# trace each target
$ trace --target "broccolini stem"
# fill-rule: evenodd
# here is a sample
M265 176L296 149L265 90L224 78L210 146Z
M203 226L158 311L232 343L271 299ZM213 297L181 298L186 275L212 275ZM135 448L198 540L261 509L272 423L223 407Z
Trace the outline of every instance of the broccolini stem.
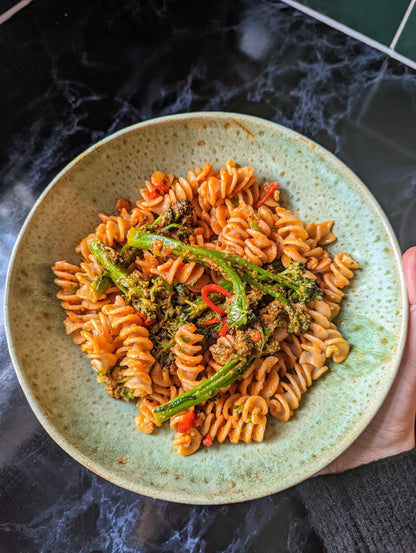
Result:
M278 274L272 273L262 268L239 256L230 253L214 250L208 250L207 248L199 247L192 247L200 253L197 255L208 257L207 253L215 253L216 260L214 261L218 264L219 258L232 266L237 267L256 275L257 279L265 281L274 281L282 285L295 291L299 291L299 284L288 280L285 276L287 269ZM135 241L140 237L140 229L136 229L132 228L128 238L130 245L134 245ZM176 242L186 247L191 247L181 243L182 242ZM154 235L155 238L162 238L158 235Z
M295 311L290 301L282 294L269 285L256 281L251 275L245 272L244 275L245 280L253 287L257 289L266 294L270 295L279 301L292 311L295 312Z
M239 267L247 272L256 273L257 278L261 280L271 280L277 282L282 285L286 287L290 288L296 291L298 289L298 285L277 274L272 273L258 266L243 258L236 255L225 252L218 252L222 258L230 263L235 266Z
M168 249L170 254L210 267L214 264L218 266L233 284L234 298L230 305L228 316L228 320L231 325L238 327L247 324L247 315L248 309L245 288L243 283L237 272L230 266L229 262L220 255L218 251L195 246L191 246L165 236L149 233L140 233L140 229L132 228L128 234L128 241L129 245L135 248L152 250L156 255L154 244L159 242L164 248ZM163 255L162 251L159 255Z
M195 387L188 391L178 396L172 400L153 409L153 413L157 422L161 423L175 415L191 407L208 400L211 399L221 391L243 375L247 371L254 359L242 360L238 358L234 358L226 364L216 373L210 378L205 380Z
M111 276L106 272L95 278L91 285L96 294L97 298L101 297L111 285ZM128 268L137 256L138 250L131 248L126 245L121 249L120 254L124 259L121 265L124 268ZM123 255L127 252L127 255Z
M109 275L117 287L125 294L127 294L129 288L131 288L131 280L127 270L117 264L115 258L116 254L113 249L105 245L97 239L92 239L89 243L90 250L95 256L100 264Z
M91 285L91 286L95 293L97 298L100 298L106 291L111 285L111 280L108 276L107 273L104 273L99 276L95 278Z

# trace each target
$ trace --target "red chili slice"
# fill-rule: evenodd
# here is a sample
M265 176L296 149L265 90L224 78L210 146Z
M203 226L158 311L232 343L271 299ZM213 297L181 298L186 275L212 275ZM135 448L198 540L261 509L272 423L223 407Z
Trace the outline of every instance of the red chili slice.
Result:
M140 316L143 322L143 326L148 327L152 326L156 321L156 317L150 320L143 314L139 311L136 311L137 315Z
M207 435L204 439L202 443L206 446L208 447L212 445L213 441L211 436L212 435L208 434Z
M157 183L159 184L154 185L153 189L149 194L149 200L153 200L157 199L160 195L164 195L168 193L170 188L166 185L162 183Z
M230 327L229 329L226 323L227 321L227 316L223 316L222 319L223 326L221 328L219 332L219 336L225 336L228 332L232 332L231 331Z
M222 287L216 284L208 284L202 288L201 292L201 296L206 305L218 314L223 315L225 314L225 311L221 308L215 305L206 295L211 292L215 292L219 293L228 298L232 297L232 294Z
M157 192L162 191L163 194L167 194L169 191L169 187L166 185L162 183L157 183L159 184L154 185L154 190L159 191Z
M178 424L178 432L183 433L189 432L193 426L193 423L195 419L195 413L196 412L193 411L186 413L181 419Z
M221 322L220 319L216 318L213 318L206 321L201 322L200 325L203 326L208 326L214 324L219 324Z
M266 193L254 206L255 209L257 209L262 205L264 204L267 199L271 196L273 192L279 188L279 184L275 181L271 183L270 182L270 187L268 191Z
M260 341L261 339L261 333L257 331L252 334L252 341L255 342L255 343Z
M226 323L224 323L219 333L219 336L225 336L231 330L227 327Z

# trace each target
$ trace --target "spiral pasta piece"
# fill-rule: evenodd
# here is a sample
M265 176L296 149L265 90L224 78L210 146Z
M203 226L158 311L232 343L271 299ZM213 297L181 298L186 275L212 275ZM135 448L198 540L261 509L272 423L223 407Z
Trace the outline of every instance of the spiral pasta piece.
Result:
M99 215L103 223L96 228L96 237L107 246L113 247L117 243L124 243L126 239L127 234L131 227L131 222L122 217L118 216L108 216L104 214Z
M118 360L118 356L116 352L117 348L120 344L118 337L113 335L111 331L111 325L107 316L103 313L99 313L96 317L89 317L83 326L83 330L80 333L82 337L81 350L85 352L90 360L93 368L101 377L107 374L112 367L114 367Z
M307 226L307 230L309 237L315 241L317 245L321 246L330 244L336 240L336 236L331 232L334 222L335 221L330 220L320 223L311 222Z
M198 430L196 428L192 428L192 429L185 433L176 433L173 444L177 449L178 454L182 456L187 456L191 455L196 452L199 448L201 443L202 437Z
M255 184L257 180L252 167L244 167L238 168L233 160L228 160L225 167L221 168L219 174L216 174L211 171L207 174L207 178L201 183L198 189L199 202L201 207L204 211L209 211L212 206L223 204L226 198L237 197Z
M299 261L306 264L307 259L304 254L309 251L310 247L307 242L308 237L308 233L303 222L288 210L282 207L276 207L276 213L278 218L275 224L280 241L283 254L281 260L285 267L292 261Z
M270 213L263 209L264 216L269 215L269 225L267 219L262 217L262 213L256 214L251 206L242 201L240 206L232 211L229 220L222 230L218 240L218 248L245 258L257 265L273 262L277 255L277 245L275 240L269 238L272 233L273 220Z
M252 440L257 441L262 441L267 423L268 406L266 401L263 397L254 395L242 395L239 393L230 393L215 401L209 402L204 413L204 420L200 429L202 436L210 435L212 440L216 438L219 443L223 443L227 437L233 443L237 443L241 440L249 444Z
M307 366L296 363L294 369L294 373L287 373L280 382L276 395L275 393L269 401L270 414L279 420L283 421L287 421L292 417L293 413L299 406L301 397L312 384L313 379Z
M321 280L321 287L329 300L336 303L339 303L345 294L341 289L349 284L350 281L354 274L352 270L358 268L358 264L346 253L338 253L334 256L334 260L331 264L327 273L323 274L323 283Z
M203 335L196 333L196 327L193 323L183 325L178 329L175 335L175 346L171 349L175 356L175 363L177 367L177 374L184 390L186 391L194 387L198 384L198 377L200 373L204 371L205 367L201 363L203 359L203 355L199 353L202 349L202 346L197 344L203 339Z
M125 387L134 391L134 396L139 397L152 393L151 379L149 373L149 371L155 360L150 352L153 346L152 342L148 338L148 331L144 328L135 324L122 328L120 336L123 340L123 346L117 350L117 355L126 352L125 356L120 363L121 367L125 366L128 368L122 371L122 376L128 376L129 377L125 384Z
M166 262L151 270L152 273L161 276L164 280L170 284L173 284L175 278L179 283L191 286L195 285L204 274L205 270L201 265L193 262L185 263L182 258L178 257L179 258L169 258Z
M65 261L58 261L53 265L52 270L57 278L54 280L55 284L62 289L57 294L57 298L61 300L61 304L66 312L75 311L80 312L84 311L84 307L82 305L82 299L76 294L79 284L77 274L79 271L79 267Z

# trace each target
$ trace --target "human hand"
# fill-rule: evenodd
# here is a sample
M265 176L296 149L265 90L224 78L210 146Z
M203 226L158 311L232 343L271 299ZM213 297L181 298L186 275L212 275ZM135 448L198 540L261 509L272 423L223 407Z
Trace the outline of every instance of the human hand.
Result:
M407 250L403 256L403 265L409 299L409 325L407 339L404 353L397 376L385 401L370 424L351 446L329 465L320 471L317 475L337 473L412 449L415 445L416 386L416 246Z

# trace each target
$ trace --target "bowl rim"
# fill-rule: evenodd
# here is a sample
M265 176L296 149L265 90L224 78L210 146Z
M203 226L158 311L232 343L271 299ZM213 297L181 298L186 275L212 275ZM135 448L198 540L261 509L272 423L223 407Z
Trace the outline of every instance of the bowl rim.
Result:
M327 465L346 450L368 426L385 400L395 380L406 343L409 310L406 284L402 267L402 255L396 235L383 209L370 191L356 174L341 160L322 146L298 132L282 125L260 117L233 112L211 111L200 111L156 117L127 126L105 137L84 150L62 168L41 193L26 218L19 232L11 254L6 277L4 303L4 319L8 348L19 383L34 414L51 438L67 453L78 462L104 479L125 489L157 499L186 504L199 505L213 505L237 503L269 496L305 481ZM388 384L369 410L367 418L361 417L354 427L354 431L346 434L337 443L329 455L326 451L313 471L308 471L302 479L296 479L288 485L270 486L270 490L264 493L252 493L245 497L241 495L223 502L219 495L209 500L200 500L184 492L173 492L142 486L134 486L122 479L118 478L115 470L108 469L97 462L91 462L88 456L63 435L48 418L37 401L18 361L14 348L9 309L9 295L11 286L12 272L17 253L28 226L38 208L52 189L60 180L67 173L87 156L107 143L138 129L178 121L190 120L199 118L210 120L215 119L233 119L256 123L278 131L282 134L303 143L311 151L318 154L332 163L348 182L355 186L359 192L371 205L378 214L390 243L399 273L400 297L403 307L396 354L390 364L393 368Z

